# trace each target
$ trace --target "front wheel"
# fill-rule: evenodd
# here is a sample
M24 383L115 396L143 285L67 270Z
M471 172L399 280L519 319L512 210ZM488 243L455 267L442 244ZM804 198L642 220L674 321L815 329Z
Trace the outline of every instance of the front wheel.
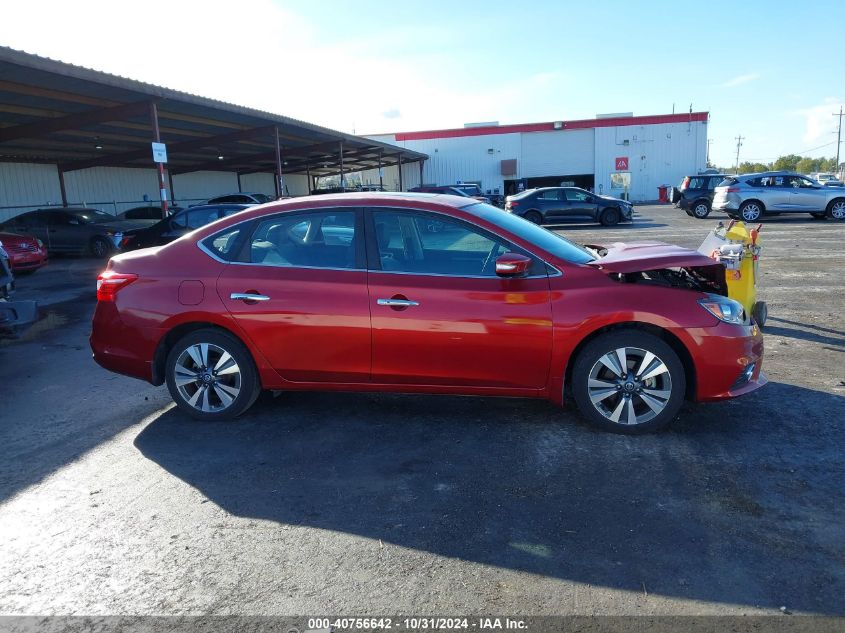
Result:
M606 208L601 214L599 218L600 223L604 226L614 226L620 222L621 215L618 209L614 208Z
M108 241L101 237L94 237L89 245L89 249L92 256L98 259L104 259L112 252L112 248Z
M652 334L632 329L604 334L588 344L579 354L573 367L572 382L575 401L585 418L599 428L616 433L639 434L656 431L670 423L682 406L686 387L686 378L683 366L676 352L663 340Z
M835 220L845 220L845 199L841 198L836 198L828 205L827 212L827 216Z
M169 352L166 362L166 380L171 396L179 409L196 419L207 421L234 418L243 413L254 403L260 392L260 381L251 356L243 344L230 334L215 329L201 329L188 334L178 341Z

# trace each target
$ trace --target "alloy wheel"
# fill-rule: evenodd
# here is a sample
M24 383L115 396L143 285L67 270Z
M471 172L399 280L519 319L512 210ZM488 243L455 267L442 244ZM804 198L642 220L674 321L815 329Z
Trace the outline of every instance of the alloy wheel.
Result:
M746 221L755 221L760 218L761 213L761 209L757 204L753 203L749 203L744 206L741 211L742 218Z
M831 217L835 219L840 220L845 219L845 201L839 201L835 202L831 207L830 212Z
M195 409L206 413L219 412L229 408L241 391L242 376L240 368L232 355L220 346L209 343L195 343L183 350L176 361L174 371L174 380L177 391L187 404Z
M701 203L696 205L693 212L696 218L706 218L709 214L709 207L705 204Z
M668 366L656 355L650 351L634 347L622 347L607 353L598 359L590 370L587 387L590 400L597 411L610 421L617 424L634 426L645 423L653 419L663 411L669 402L672 392L672 379Z

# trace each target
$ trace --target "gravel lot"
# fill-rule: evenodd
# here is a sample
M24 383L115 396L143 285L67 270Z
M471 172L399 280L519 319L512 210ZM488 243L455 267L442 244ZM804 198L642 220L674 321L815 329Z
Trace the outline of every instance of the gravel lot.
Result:
M173 410L167 390L109 373L92 362L88 342L97 261L61 259L19 282L19 298L39 298L47 315L23 340L0 344L0 447L0 614L778 614L782 606L794 613L845 614L845 328L842 317L845 306L845 224L782 216L766 223L762 235L762 297L770 303L764 367L772 383L749 397L726 403L686 407L670 431L647 437L616 436L593 431L572 411L535 401L389 395L295 393L264 397L248 416L234 423L198 424ZM635 225L606 230L589 223L562 228L573 239L590 242L657 238L695 248L722 215L699 221L669 207L639 207Z

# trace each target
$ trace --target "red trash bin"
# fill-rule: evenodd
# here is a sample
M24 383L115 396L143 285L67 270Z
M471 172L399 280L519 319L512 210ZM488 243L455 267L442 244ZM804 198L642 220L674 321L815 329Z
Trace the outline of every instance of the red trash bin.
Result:
M668 189L668 185L658 186L659 198L659 203L668 203L668 194L667 196Z

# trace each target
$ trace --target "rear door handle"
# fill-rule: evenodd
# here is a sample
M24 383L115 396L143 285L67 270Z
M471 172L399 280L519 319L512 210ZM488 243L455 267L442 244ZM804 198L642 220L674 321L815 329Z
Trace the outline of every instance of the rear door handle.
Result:
M377 300L377 305L383 306L398 307L412 307L419 306L419 303L415 301L404 299L382 298Z
M242 293L230 293L230 300L256 301L254 302L262 301L266 301L271 300L269 296L260 294Z

